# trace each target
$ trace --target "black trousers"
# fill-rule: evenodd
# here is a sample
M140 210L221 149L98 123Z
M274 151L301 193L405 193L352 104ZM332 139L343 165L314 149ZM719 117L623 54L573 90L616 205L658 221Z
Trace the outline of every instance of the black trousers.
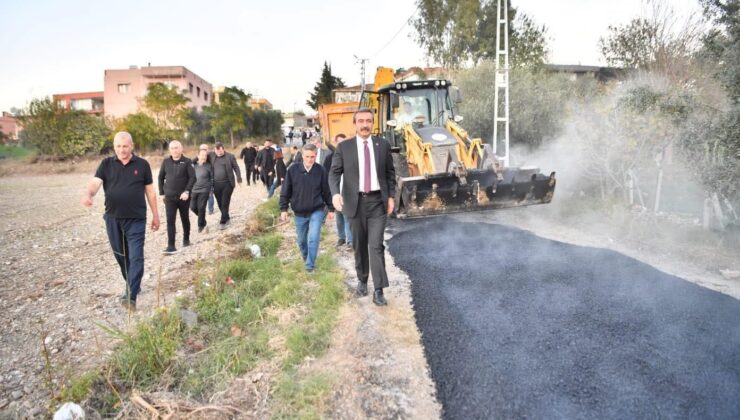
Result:
M261 173L261 180L264 184L268 193L274 179L274 172L272 176L268 175L269 171L263 168L262 172Z
M256 181L256 177L253 176L254 171L254 161L250 162L245 160L244 162L245 166L245 172L244 170L247 185L251 185L251 181L257 182Z
M220 223L223 224L230 220L229 211L230 202L234 187L227 181L218 181L214 183L214 194L216 198L219 208L221 216Z
M192 194L190 207L191 211L197 215L198 219L198 227L206 227L206 208L210 193L211 192L197 192Z
M259 178L259 171L253 165L250 172L249 173L251 174L253 183L256 184Z
M360 195L357 212L354 218L350 218L350 223L354 252L356 272L359 280L365 284L368 280L371 273L375 289L381 289L389 286L384 257L385 248L383 242L387 218L386 210L380 193L366 195Z
M168 246L175 246L176 226L176 217L179 210L179 213L183 228L183 240L189 240L190 229L189 212L190 199L181 201L179 197L173 197L165 196L164 200L166 212L168 242Z

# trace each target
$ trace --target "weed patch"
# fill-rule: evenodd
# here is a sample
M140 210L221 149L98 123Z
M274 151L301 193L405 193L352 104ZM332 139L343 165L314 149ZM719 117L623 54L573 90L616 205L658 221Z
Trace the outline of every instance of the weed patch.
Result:
M275 392L278 404L276 408L274 417L278 419L292 419L296 418L305 419L319 419L323 417L324 406L324 402L328 396L332 386L332 381L329 375L320 373L302 377L300 373L294 372L289 372L284 374L278 383Z
M138 324L134 332L128 333L112 327L103 327L110 335L122 341L103 368L78 378L65 389L64 400L87 400L88 404L102 413L120 410L133 388L142 392L161 391L177 392L207 402L214 393L225 388L235 378L249 371L262 361L276 358L283 369L277 380L273 411L277 417L321 418L322 403L332 386L330 376L318 373L307 376L300 372L300 363L308 357L319 357L328 347L339 309L344 297L341 273L334 264L332 252L320 255L314 273L306 274L295 244L285 244L281 233L274 228L278 211L277 200L273 199L257 207L248 225L246 242L259 245L262 257L256 258L249 255L219 262L216 267L196 279L195 298L178 300L173 307L160 310L149 319ZM187 308L197 313L198 323L187 328L180 318L180 308ZM279 320L280 307L295 315L288 324ZM276 350L269 344L274 340L286 345Z

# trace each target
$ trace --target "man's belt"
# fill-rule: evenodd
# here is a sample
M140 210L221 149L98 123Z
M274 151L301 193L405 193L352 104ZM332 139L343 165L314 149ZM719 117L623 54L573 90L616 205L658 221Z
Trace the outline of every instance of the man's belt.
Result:
M379 190L374 190L376 191L364 192L360 192L359 195L363 197L365 197L377 195L381 194L381 191Z

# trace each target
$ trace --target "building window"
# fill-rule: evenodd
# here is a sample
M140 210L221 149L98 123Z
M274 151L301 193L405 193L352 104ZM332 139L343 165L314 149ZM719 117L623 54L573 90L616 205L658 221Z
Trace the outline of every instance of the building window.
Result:
M92 111L93 109L93 100L91 99L72 99L70 105L71 109L76 110L88 111Z
M193 91L193 87L194 87L192 83L188 83L189 89L189 91L192 95Z
M128 93L130 88L130 84L128 83L124 83L126 84L117 84L118 92L123 94Z
M208 92L204 91L204 100L207 101L208 101Z
M63 100L58 100L57 103L58 107L62 108L66 108L66 100L65 100L61 99Z
M200 94L201 90L200 87L196 87L196 95L199 99L200 98Z

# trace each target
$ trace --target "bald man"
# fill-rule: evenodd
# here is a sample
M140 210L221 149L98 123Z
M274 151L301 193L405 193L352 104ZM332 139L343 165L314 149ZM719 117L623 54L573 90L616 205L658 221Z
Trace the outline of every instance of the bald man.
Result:
M126 289L120 299L122 305L129 310L136 310L136 299L139 292L144 269L144 248L146 224L146 202L152 211L151 230L156 231L159 227L159 216L151 169L147 161L133 154L134 144L131 135L126 132L119 132L115 135L113 143L115 155L104 159L100 164L93 178L89 183L81 201L84 206L90 208L93 203L93 198L102 185L105 195L105 211L104 218L109 241L126 284Z
M183 247L190 246L190 223L189 218L190 196L195 180L195 172L190 159L184 156L182 144L178 141L170 141L169 146L170 156L162 161L158 176L159 184L159 192L164 201L166 212L168 244L163 254L170 255L176 253L177 249L175 245L176 229L176 216L179 211L183 232Z

